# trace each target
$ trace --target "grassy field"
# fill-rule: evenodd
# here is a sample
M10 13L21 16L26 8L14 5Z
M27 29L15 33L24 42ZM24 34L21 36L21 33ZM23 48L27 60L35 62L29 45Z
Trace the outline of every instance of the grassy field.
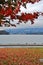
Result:
M39 58L40 60L40 58L43 59L43 48L0 48L0 65L43 65L43 62L40 62Z

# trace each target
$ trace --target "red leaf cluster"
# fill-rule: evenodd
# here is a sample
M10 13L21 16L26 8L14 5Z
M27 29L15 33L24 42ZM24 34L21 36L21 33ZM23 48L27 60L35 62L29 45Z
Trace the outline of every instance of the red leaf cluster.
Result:
M7 7L4 7L4 4L0 9L0 15L3 15L3 17L7 17L10 16L11 20L15 19L19 19L19 23L22 22L26 23L26 21L27 23L29 19L31 22L31 24L33 24L35 19L37 19L40 13L38 12L34 12L33 14L31 13L25 14L27 13L23 14L25 13L21 13L21 16L17 15L16 15L20 10L20 4L21 6L23 2L23 5L25 1L25 3L28 2L32 2L30 3L35 2L33 3L41 1L39 0L28 0L30 1L26 0L21 0L21 2L17 1L17 5L16 3L17 6L13 6L16 7L12 9L12 6L11 5ZM10 25L12 25L11 23ZM8 5L8 4L7 3L7 5ZM41 13L41 15L42 15L42 14ZM10 21L9 22L10 24ZM2 23L2 22L1 21L1 23ZM16 26L16 25L15 24L15 26Z

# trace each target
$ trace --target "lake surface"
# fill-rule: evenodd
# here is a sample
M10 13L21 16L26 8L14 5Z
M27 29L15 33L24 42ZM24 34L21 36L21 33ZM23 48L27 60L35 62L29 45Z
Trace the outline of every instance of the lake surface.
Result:
M43 35L0 35L0 45L43 45Z

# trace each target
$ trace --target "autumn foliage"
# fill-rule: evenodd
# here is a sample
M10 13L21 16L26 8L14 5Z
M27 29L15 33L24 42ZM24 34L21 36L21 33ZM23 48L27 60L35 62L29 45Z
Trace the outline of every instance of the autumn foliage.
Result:
M39 2L41 0L19 0L21 1L17 0L17 1L14 0L14 2L11 0L12 1L9 0L9 3L8 1L4 3L1 3L0 6L0 26L3 26L1 25L6 23L7 24L8 22L9 25L7 26L15 26L16 28L16 25L15 24L11 24L10 20L14 21L12 20L15 19L19 19L19 22L18 23L24 22L25 23L29 21L27 20L30 20L32 25L34 23L34 19L37 19L40 13L38 12L34 12L33 14L31 13L26 14L28 13L23 14L25 13L21 13L21 16L17 15L16 15L19 11L20 13L20 5L24 6L26 9L26 3L29 3L27 2L34 4L35 2ZM10 15L9 21L5 19L7 18L5 17L9 17ZM1 1L0 0L0 2L1 2Z

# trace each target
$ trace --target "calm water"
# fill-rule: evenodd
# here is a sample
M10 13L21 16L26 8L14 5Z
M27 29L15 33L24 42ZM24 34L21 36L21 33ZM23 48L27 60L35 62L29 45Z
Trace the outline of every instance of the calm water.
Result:
M43 35L0 35L0 45L10 45L8 44L13 45L21 45L30 44L34 44L35 43L39 45L43 44Z

